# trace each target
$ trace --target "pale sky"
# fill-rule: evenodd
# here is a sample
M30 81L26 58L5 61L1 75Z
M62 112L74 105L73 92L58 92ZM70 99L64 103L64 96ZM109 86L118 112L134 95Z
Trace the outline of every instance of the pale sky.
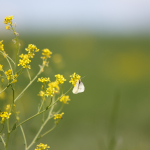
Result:
M6 26L2 24L3 19L7 16L12 15L14 16L14 21L17 22L17 29L36 31L37 29L41 31L54 32L78 31L101 32L145 32L150 31L150 0L90 0L28 0L24 1L16 0L0 0L0 32Z

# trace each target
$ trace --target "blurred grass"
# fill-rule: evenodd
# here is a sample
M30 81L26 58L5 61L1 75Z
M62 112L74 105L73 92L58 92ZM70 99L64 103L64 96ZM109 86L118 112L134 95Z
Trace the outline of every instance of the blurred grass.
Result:
M65 113L64 118L59 124L56 129L39 141L39 142L46 143L51 146L51 149L55 150L59 149L64 150L68 149L69 150L84 150L108 150L112 135L115 140L114 150L150 150L150 145L149 141L150 137L150 74L150 37L102 37L88 34L72 35L67 35L57 36L41 35L20 36L21 44L21 53L25 53L25 49L28 44L34 44L41 50L44 48L49 48L53 53L53 55L49 62L49 66L41 76L49 77L54 80L54 75L59 73L64 75L69 81L69 75L75 72L82 76L86 76L82 81L85 86L85 92L80 94L74 95L70 92L70 96L71 100L69 104L65 106L63 110ZM29 117L37 112L37 107L41 99L37 95L40 90L40 83L35 82L24 94L21 99L17 103L17 108L20 112L21 121ZM29 144L39 128L42 118L40 116L23 125ZM11 135L12 145L8 148L18 150L23 149L23 138L19 129ZM39 68L39 64L43 62L40 58L41 53L39 52L32 61L31 66L32 70L30 72L33 78ZM3 109L5 105L11 102L12 97L10 88L5 92L5 96L0 95L0 109ZM26 70L23 75L18 80L16 87L17 94L29 81ZM11 56L15 55L12 42L11 41L11 37L4 39L4 47L6 52ZM114 101L119 88L119 102L117 114L115 113L116 109L114 105ZM45 131L52 127L53 123L50 121L47 125ZM71 86L68 82L64 86L65 91ZM3 64L4 58L0 55L0 64ZM112 126L114 129L113 135L110 132ZM8 69L6 61L4 64L4 68ZM115 124L113 118L113 117L117 117ZM2 143L0 143L0 149L2 149ZM4 38L0 36L0 40Z

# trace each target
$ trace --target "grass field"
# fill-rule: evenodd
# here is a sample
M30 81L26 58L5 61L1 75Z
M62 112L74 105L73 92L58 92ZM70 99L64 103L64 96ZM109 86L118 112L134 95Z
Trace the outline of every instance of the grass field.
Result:
M150 90L150 37L104 37L87 34L71 35L70 34L53 36L46 34L48 35L38 35L20 36L21 49L21 53L25 53L25 48L30 44L35 44L40 50L44 48L49 48L53 53L52 57L49 62L49 66L41 76L46 77L50 77L51 81L55 80L54 75L60 73L69 81L69 75L75 72L82 76L87 76L81 80L85 86L85 92L75 95L71 92L69 93L71 101L64 108L65 115L56 128L42 139L38 142L47 143L54 150L136 150L150 150ZM20 111L20 115L21 121L36 113L40 99L37 95L40 90L40 84L36 81L24 94L17 103L17 110ZM30 143L32 139L38 130L41 124L41 115L23 125L27 139L27 143ZM24 148L22 135L19 127L17 131L16 129L11 136L9 148L11 150L20 150ZM39 65L42 61L40 58L42 52L38 52L31 64L31 77L33 78L38 71ZM0 95L0 109L2 110L7 104L11 102L11 89L8 90ZM16 84L16 90L18 94L25 87L29 81L27 74L24 70L23 81L21 77ZM4 43L5 50L11 57L15 54L11 37L5 38ZM0 64L4 64L4 68L8 69L8 66L4 58L0 55ZM72 86L67 82L63 89L66 91ZM45 131L53 125L53 121L50 121L47 125ZM0 150L4 148L0 141ZM4 38L0 36L1 41ZM34 149L35 147L30 148Z

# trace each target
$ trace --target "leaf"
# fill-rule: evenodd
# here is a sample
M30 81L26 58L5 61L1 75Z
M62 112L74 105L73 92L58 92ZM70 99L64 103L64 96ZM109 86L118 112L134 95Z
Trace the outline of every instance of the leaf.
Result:
M16 125L17 123L16 121L12 128L12 131L16 129Z

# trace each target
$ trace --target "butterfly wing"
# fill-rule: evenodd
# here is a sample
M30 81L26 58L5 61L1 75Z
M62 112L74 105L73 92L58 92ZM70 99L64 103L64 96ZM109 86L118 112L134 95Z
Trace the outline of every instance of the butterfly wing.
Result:
M79 80L78 80L72 91L74 93L72 94L77 94L79 85Z
M76 93L79 93L84 92L85 88L83 82L82 84L81 80L78 88L78 92Z
M77 94L83 92L84 92L85 88L83 83L82 83L80 79L79 79L76 84L72 91L74 93L72 94Z

